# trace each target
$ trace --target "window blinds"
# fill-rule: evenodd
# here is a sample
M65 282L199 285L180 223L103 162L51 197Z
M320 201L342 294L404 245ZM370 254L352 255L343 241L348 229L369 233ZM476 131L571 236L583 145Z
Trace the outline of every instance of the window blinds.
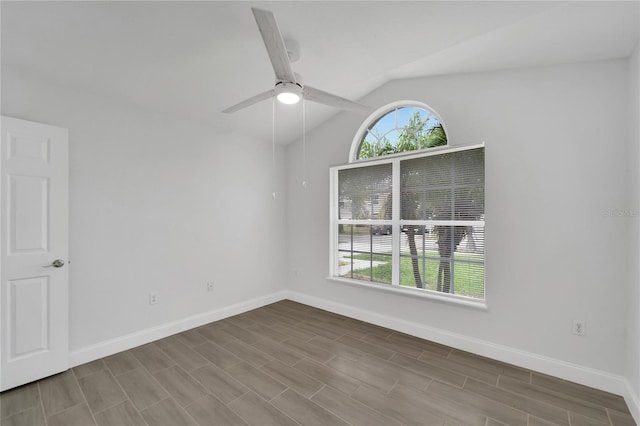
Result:
M406 158L398 157L378 161L372 165L334 167L336 208L332 216L334 239L334 276L384 283L400 287L409 287L484 300L484 146L467 149L458 149Z

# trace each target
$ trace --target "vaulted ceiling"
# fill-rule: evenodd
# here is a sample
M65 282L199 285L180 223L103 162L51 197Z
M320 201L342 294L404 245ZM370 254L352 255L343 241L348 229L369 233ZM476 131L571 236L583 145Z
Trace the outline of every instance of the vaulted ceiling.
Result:
M210 1L17 2L1 1L1 53L2 67L83 91L121 100L155 112L204 123L271 142L272 104L268 100L229 116L220 112L228 106L273 87L275 78L250 8L254 6L273 11L285 38L292 38L300 44L301 58L292 66L306 84L356 100L392 79L555 64L625 57L631 53L639 38L640 14L639 1L531 1L412 1L234 2ZM276 107L277 143L287 144L301 135L300 106ZM339 111L307 102L307 130L317 126Z

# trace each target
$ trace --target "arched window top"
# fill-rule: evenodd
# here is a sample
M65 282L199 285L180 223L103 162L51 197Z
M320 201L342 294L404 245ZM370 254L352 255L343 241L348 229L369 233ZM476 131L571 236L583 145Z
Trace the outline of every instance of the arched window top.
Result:
M363 124L357 133L352 145L350 156L350 162L375 158L390 155L425 150L430 148L448 145L447 136L442 121L435 111L425 104L413 101L400 101L383 107L374 112Z

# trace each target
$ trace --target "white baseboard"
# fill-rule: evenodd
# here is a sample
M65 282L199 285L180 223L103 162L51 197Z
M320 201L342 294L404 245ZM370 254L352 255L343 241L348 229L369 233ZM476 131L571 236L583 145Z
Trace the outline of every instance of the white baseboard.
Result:
M624 397L636 421L640 423L639 400L624 377L619 376L606 372L497 344L471 337L384 315L378 313L289 290L285 298L356 319L388 328L493 359L553 376L619 395Z
M634 390L627 380L626 387L626 391L623 395L631 413L635 420L637 424L640 424L640 398L638 394Z
M133 333L69 352L69 365L72 367L92 361L126 350L197 327L270 304L286 298L287 292L282 291L196 315Z

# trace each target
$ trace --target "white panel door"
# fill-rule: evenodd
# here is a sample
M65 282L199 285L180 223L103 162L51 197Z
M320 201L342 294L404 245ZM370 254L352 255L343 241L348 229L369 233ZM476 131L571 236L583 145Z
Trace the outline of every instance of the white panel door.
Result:
M68 366L68 132L65 129L2 116L1 122L0 203L0 391L8 389L66 370Z

